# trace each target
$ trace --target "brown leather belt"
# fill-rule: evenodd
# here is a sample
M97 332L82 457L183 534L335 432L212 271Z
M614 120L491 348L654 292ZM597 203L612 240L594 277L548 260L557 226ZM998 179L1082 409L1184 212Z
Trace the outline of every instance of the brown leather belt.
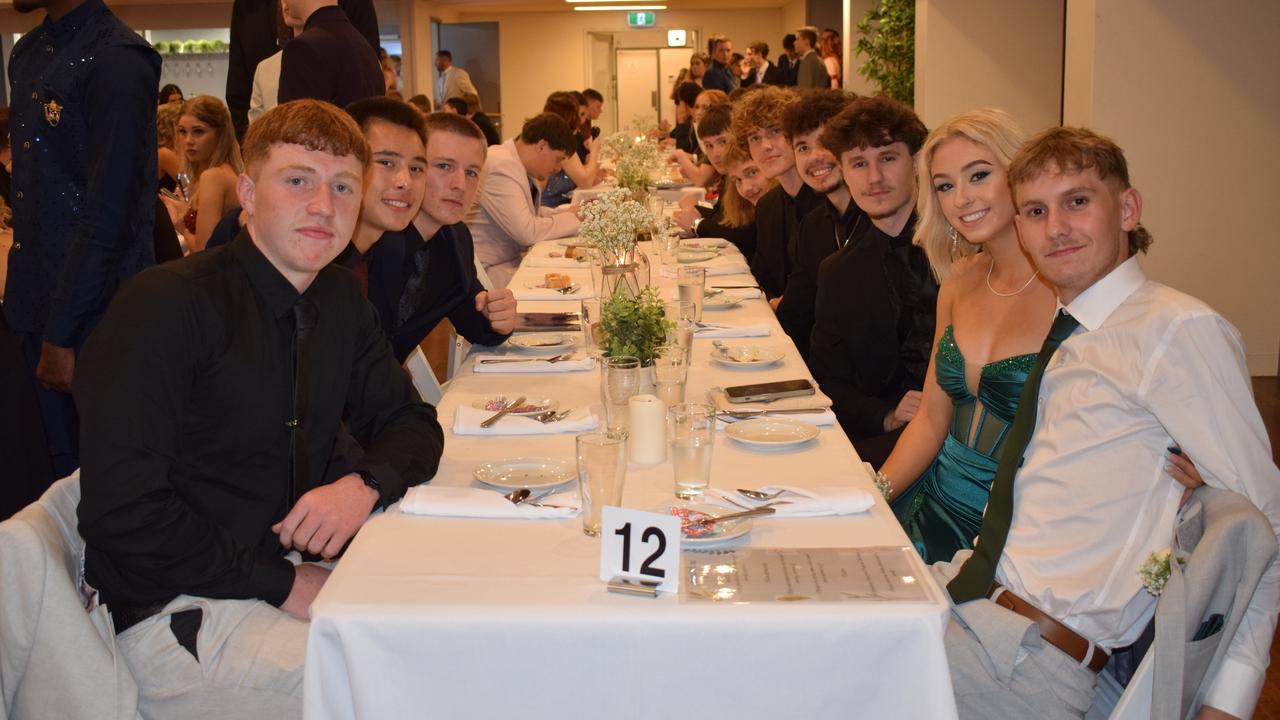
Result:
M1089 655L1089 648L1093 646L1093 653L1087 668L1096 673L1102 670L1109 660L1109 654L1060 622L1011 592L998 583L993 582L987 596L996 604L1031 620L1037 624L1042 638L1082 664Z

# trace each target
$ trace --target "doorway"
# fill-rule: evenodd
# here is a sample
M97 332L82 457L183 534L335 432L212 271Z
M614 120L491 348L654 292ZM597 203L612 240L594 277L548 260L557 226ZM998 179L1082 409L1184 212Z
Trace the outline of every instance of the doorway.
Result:
M697 44L697 32L690 32L686 47L665 47L666 29L623 33L589 32L588 77L591 85L605 96L605 112L597 123L604 134L627 129L638 123L651 128L665 121L675 125L675 106L670 96L676 80Z

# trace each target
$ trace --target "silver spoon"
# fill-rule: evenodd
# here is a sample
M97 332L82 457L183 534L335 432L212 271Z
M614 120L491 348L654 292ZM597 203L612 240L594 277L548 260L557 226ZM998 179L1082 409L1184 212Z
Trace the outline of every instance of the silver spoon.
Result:
M739 488L736 492L746 497L754 500L765 501L775 498L787 491L785 490L779 490L771 492L764 492L756 490L744 489Z
M515 505L519 505L527 500L531 495L531 490L528 488L518 488L520 489L513 490L503 495L504 497Z

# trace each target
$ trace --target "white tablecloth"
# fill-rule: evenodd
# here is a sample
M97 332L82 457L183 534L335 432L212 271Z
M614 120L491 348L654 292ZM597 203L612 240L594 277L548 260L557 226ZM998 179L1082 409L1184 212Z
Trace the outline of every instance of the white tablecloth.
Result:
M484 520L405 516L394 507L365 524L314 603L306 665L305 718L662 718L686 714L731 718L948 718L956 716L942 638L949 614L945 596L921 566L932 603L770 603L743 605L679 602L674 594L652 599L610 594L598 578L599 542L582 534L580 520ZM720 488L753 487L774 483L811 487L854 485L874 491L853 448L836 425L801 452L765 453L744 449L720 432L714 449L712 485ZM909 544L889 509L880 501L869 513L839 517L758 519L745 543L763 547L837 547ZM789 347L783 364L764 370L736 370L709 362L710 340L695 340L687 399L701 399L709 387L811 376L761 298L715 314L716 323L773 323L773 336L761 340ZM440 418L451 418L458 402L484 392L555 396L563 407L599 406L599 373L476 376L467 364L451 383L439 407ZM574 436L512 437L456 437L446 428L446 451L434 484L472 485L472 469L482 462L523 455L573 457ZM656 510L673 502L671 464L628 468L623 505ZM521 311L567 309L577 301L519 302ZM514 282L542 271L522 267Z

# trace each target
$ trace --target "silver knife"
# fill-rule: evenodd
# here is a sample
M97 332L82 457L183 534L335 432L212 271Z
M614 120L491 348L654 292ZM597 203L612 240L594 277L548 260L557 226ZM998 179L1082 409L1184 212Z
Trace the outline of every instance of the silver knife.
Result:
M526 398L525 396L519 396L515 401L508 404L495 414L489 418L480 423L480 428L489 428L513 409L524 403Z
M811 407L809 408L775 409L763 409L745 408L741 410L718 410L716 415L732 415L751 414L755 415L774 414L800 414L821 413L830 409L823 407Z

